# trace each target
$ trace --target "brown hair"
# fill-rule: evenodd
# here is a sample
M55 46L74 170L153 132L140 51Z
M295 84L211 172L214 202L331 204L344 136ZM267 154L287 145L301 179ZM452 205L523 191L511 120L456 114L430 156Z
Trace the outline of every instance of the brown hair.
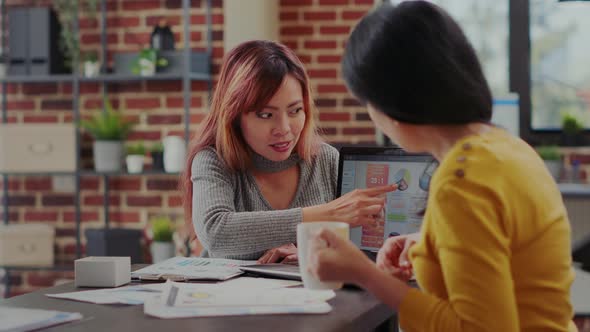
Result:
M192 221L192 192L191 169L193 160L197 153L208 147L213 147L220 158L230 170L236 172L245 171L251 164L249 148L242 135L239 123L241 113L261 110L279 89L286 75L292 75L301 85L303 96L303 108L306 115L305 123L295 150L302 159L309 161L317 151L321 141L314 119L315 110L311 97L309 79L301 62L292 50L276 42L255 40L242 43L230 51L224 58L219 77L212 99L210 111L199 127L197 136L193 141L187 159L185 170L181 177L185 216L185 224L192 240L195 236Z

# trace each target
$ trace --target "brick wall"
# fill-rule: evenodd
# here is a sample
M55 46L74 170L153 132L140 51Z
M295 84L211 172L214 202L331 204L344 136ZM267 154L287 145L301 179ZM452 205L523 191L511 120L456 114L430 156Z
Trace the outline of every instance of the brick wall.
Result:
M306 65L311 78L319 112L320 125L329 141L339 143L374 142L374 129L365 111L347 92L340 74L340 59L348 33L361 16L373 7L373 0L280 0L280 40L296 51ZM109 96L116 108L124 108L126 115L138 123L129 140L142 140L148 144L158 141L169 134L182 134L184 119L182 104L182 83L178 81L163 82L139 82L108 84ZM10 200L10 222L44 222L56 227L56 260L68 262L75 258L75 241L73 193L59 193L54 190L50 177L9 177ZM181 200L175 176L159 175L155 176L127 176L110 178L110 218L112 227L144 228L152 214L167 214L182 220ZM176 48L181 49L183 44L181 0L108 0L107 11L108 62L112 62L112 53L136 51L148 44L151 31L161 17L167 18L176 37ZM38 84L8 84L8 121L12 123L51 123L72 122L72 85L67 83ZM104 182L99 177L84 176L82 182L81 200L82 208L82 229L102 227L104 218L103 203ZM71 272L26 272L12 276L12 295L51 285L54 279L72 277ZM192 1L190 35L191 49L203 50L206 46L205 10L198 1ZM223 53L223 4L221 0L213 0L213 71L217 72ZM192 82L190 122L193 130L207 112L207 85L201 82ZM100 49L100 24L83 14L80 17L81 52ZM86 118L101 107L101 91L98 83L83 83L80 87L80 113ZM83 167L92 168L90 138L85 136L82 154L84 158ZM28 5L31 1L21 0L9 0L7 6ZM50 0L36 2L46 6Z

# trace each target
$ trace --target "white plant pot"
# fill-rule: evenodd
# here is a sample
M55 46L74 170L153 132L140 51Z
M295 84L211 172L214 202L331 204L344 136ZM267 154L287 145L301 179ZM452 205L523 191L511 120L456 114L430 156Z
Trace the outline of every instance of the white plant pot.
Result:
M171 173L181 172L184 168L185 159L186 155L186 148L184 140L180 137L176 136L168 136L163 139L164 151L164 168L166 172Z
M562 164L563 163L559 160L544 160L546 166L550 173L556 181L560 181L560 176Z
M127 171L130 173L135 174L140 173L143 171L144 157L143 155L128 155L126 158Z
M175 256L175 246L173 242L159 242L155 241L150 244L150 249L152 257L152 260L154 264Z
M121 170L122 163L123 157L123 146L122 142L118 141L95 141L93 146L95 169L98 172L116 172Z
M96 77L99 75L100 69L100 64L99 62L85 61L84 64L84 76L87 77Z
M154 75L156 70L156 63L146 59L141 59L139 60L140 74L142 76L152 76Z

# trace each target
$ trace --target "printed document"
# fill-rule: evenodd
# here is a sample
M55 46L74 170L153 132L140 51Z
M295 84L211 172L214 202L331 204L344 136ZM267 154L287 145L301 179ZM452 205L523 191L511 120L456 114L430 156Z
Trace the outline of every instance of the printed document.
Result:
M238 266L254 264L257 261L246 261L226 259L191 257L173 257L162 262L151 265L131 273L132 279L146 280L150 281L157 280L166 280L170 279L176 281L203 280L226 280L243 273Z
M40 329L64 323L82 319L82 315L79 313L54 311L37 309L20 308L0 306L0 332L5 332L28 331Z

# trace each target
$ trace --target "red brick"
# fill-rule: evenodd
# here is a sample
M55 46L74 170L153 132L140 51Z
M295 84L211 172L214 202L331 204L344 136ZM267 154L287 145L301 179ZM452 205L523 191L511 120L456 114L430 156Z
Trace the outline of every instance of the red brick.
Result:
M42 178L36 177L38 178L26 178L24 182L25 184L25 190L30 191L48 191L52 189L52 183L50 178Z
M190 19L192 25L203 25L206 23L206 19L205 15L192 15ZM220 25L224 24L224 16L222 15L217 14L213 14L211 20L213 25Z
M84 17L79 19L78 24L80 29L90 29L97 28L98 26L98 20L89 18L84 18Z
M126 32L124 35L124 42L125 44L129 44L146 45L150 43L150 39L151 33L147 32L141 33L136 33Z
M95 206L102 206L104 203L104 196L102 195L90 195L85 197L84 196L83 203L84 205ZM109 205L113 206L117 206L120 205L120 198L119 196L109 195Z
M347 20L359 20L368 12L364 11L343 11L342 14L342 19Z
M368 113L356 113L355 116L355 120L358 121L371 121L370 117Z
M336 135L337 133L337 128L331 127L322 127L321 129L320 127L320 132L324 135Z
M336 107L336 100L334 99L327 99L324 98L320 99L316 99L315 102L316 107Z
M182 81L149 81L147 82L146 83L146 90L149 92L178 92L182 91Z
M58 90L57 88L57 84L53 83L25 83L27 84L23 84L22 90L24 94L28 95L51 94L56 94Z
M50 287L54 285L55 281L55 280L59 278L59 276L53 274L49 274L41 272L29 272L28 274L27 281L29 285L37 287Z
M147 131L133 130L128 137L128 140L160 140L162 137L162 133L159 131Z
M190 32L190 40L194 42L198 42L202 40L202 33L199 31L194 31Z
M319 55L318 58L317 57L319 63L340 63L341 61L341 56L339 55Z
M197 124L199 123L205 118L206 114L202 114L203 113L199 114L191 114L190 119L190 123L193 124Z
M35 204L35 197L32 195L17 195L11 194L7 199L9 207L10 206L34 206Z
M320 28L320 32L321 34L334 35L347 35L350 33L351 27L349 26L323 26L321 27Z
M15 94L19 93L19 90L20 84L16 83L10 83L6 85L6 92L9 94ZM0 92L2 91L3 87L4 86L0 85Z
M292 27L282 27L280 30L281 35L296 36L308 35L312 35L313 33L313 27L311 26L296 26Z
M280 15L280 20L283 21L291 21L298 20L299 16L299 13L297 12L281 12Z
M293 50L297 49L298 47L298 42L296 41L283 41L283 44L289 48Z
M149 179L147 182L147 189L150 190L159 190L174 191L179 189L179 186L178 179Z
M159 9L160 7L160 1L156 0L135 0L131 1L126 1L122 2L122 8L123 10L134 11L141 11L149 9Z
M181 16L177 15L172 16L162 15L153 15L155 16L150 16L146 17L145 21L145 25L149 27L157 26L162 19L164 19L168 25L172 27L180 25L182 22Z
M138 212L111 212L110 211L109 216L110 221L115 222L127 223L125 222L133 223L138 223L140 220L140 216Z
M322 6L327 5L345 5L349 4L349 0L319 0L319 4Z
M321 93L343 93L347 92L347 90L346 86L342 85L319 85L317 89L318 92Z
M280 2L280 6L309 6L313 4L313 0L281 0Z
M367 5L373 5L375 0L356 0L355 2L356 4Z
M219 30L216 30L212 31L212 36L211 34L212 41L223 41L223 35L224 37L223 31Z
M350 121L350 113L338 112L333 112L335 113L329 112L322 112L324 113L320 113L319 117L320 121Z
M304 20L314 21L323 20L335 20L336 18L336 13L332 11L333 12L329 12L325 11L327 12L305 12L304 15Z
M313 41L305 41L304 44L304 48L309 49L334 49L338 46L337 45L336 41L315 41L311 40Z
M67 206L74 205L74 199L73 195L43 195L41 199L42 205L45 206Z
M85 222L99 221L99 216L98 212L94 211L95 212L87 211L81 211L80 217L80 221ZM63 213L63 218L64 222L75 222L75 212L73 211L68 211Z
M55 211L32 211L28 210L30 211L25 211L24 216L24 220L27 222L56 222L58 219L58 213Z
M110 188L111 190L132 191L139 191L141 188L141 179L137 178L114 178L109 180Z
M90 93L98 93L100 92L100 88L98 83L88 82L84 82L80 84L79 90L81 94Z
M198 91L207 91L208 89L208 87L207 82L199 81L195 81L191 82L191 91L195 92Z
M156 125L175 124L181 124L182 122L182 116L180 115L149 115L147 119L147 123L151 125Z
M11 191L15 191L20 190L22 181L19 179L9 179L8 182L8 189ZM0 188L2 188L3 182L1 176L0 179Z
M183 202L182 196L178 196L177 195L173 196L170 196L168 199L168 206L171 207L178 207L182 206Z
M374 135L375 133L375 129L371 127L370 128L358 127L353 127L351 128L344 128L343 130L343 134L346 135Z
M75 229L71 228L55 228L55 235L57 238L62 237L70 238L75 237L76 234Z
M301 60L302 63L307 64L311 64L312 60L311 56L307 55L301 55L297 57Z
M166 100L166 107L169 108L180 108L184 107L184 99L181 97L167 97ZM194 108L198 108L202 107L202 98L200 97L192 97L191 100L191 107Z
M55 123L59 122L57 116L47 115L43 115L45 116L24 116L23 118L23 122L26 123Z
M62 99L58 99L60 100L42 100L41 103L41 109L44 110L70 110L70 112L73 108L72 100Z
M18 101L8 101L6 104L6 108L9 112L10 111L35 110L35 102L32 100L20 100Z
M359 102L358 100L351 98L347 98L343 100L343 106L346 107L358 107L362 106Z
M60 85L60 89L63 94L70 94L73 92L72 85L71 83L66 82L62 82Z
M314 70L308 70L308 75L312 78L335 78L337 77L337 73L336 69L318 69Z
M128 98L125 100L127 109L145 109L156 108L160 107L160 101L159 97L144 97L142 98Z
M127 205L129 206L142 207L161 206L162 204L162 197L160 196L128 196L127 199Z
M135 16L130 16L126 17L120 16L116 16L112 17L108 17L107 20L107 24L106 22L108 28L124 28L135 27L139 26L140 22L140 21L139 17ZM154 25L149 25L152 26Z

